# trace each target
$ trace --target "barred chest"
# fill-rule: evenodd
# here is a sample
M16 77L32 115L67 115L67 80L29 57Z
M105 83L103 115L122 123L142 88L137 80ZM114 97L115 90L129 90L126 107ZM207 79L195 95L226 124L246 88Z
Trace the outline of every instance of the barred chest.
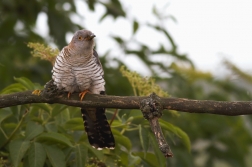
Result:
M101 67L97 65L94 58L91 58L88 62L84 63L78 62L74 65L73 66L72 61L70 65L68 61L57 61L57 59L53 69L53 79L56 86L60 89L64 89L65 91L72 92L81 92L88 89L92 92L94 86L100 90L98 91L104 90L105 80L104 82L103 75L103 71Z

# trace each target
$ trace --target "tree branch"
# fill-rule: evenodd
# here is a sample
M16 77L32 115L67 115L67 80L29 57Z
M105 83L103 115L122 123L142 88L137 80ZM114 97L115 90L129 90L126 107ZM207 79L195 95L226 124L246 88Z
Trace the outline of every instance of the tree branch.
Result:
M162 98L153 93L148 97L126 96L113 96L103 95L89 94L85 95L84 100L80 102L80 98L78 93L73 93L69 99L66 93L62 90L58 90L51 79L45 86L44 90L40 91L27 91L16 93L4 95L0 95L0 109L2 108L19 105L34 103L58 103L78 107L93 107L106 108L129 109L139 109L142 111L144 118L148 120L153 133L154 133L156 139L159 147L161 151L165 157L174 157L170 147L166 141L161 129L158 119L162 116L162 110L167 109L193 113L204 113L224 115L234 116L237 115L245 115L252 114L252 102L231 102L203 100L192 100L180 98Z
M22 92L4 95L0 95L0 108L1 108L32 103L58 103L67 105L71 106L82 107L101 107L108 108L131 109L140 109L140 102L149 97L124 96L97 95L91 94L86 95L83 101L81 101L77 93L73 93L69 100L66 93L54 94L49 96L45 94L37 95L32 94L32 91L26 91ZM248 101L248 102L237 101L233 102L215 101L207 100L193 100L181 98L160 98L161 103L164 109L175 110L183 112L196 113L203 113L223 115L233 116L242 115L248 115L252 114L252 102Z

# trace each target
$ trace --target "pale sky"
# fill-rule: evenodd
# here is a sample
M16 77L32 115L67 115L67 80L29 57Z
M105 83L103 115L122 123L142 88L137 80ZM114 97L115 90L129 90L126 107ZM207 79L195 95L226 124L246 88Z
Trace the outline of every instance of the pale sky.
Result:
M216 73L214 69L219 67L224 57L237 65L245 71L252 70L252 1L248 0L211 0L213 1L207 0L173 0L169 8L171 13L175 16L179 23L171 25L171 32L179 45L181 51L188 53L189 57L194 61L198 68L210 70Z
M130 39L132 31L132 26L130 20L137 19L141 25L148 23L157 23L157 19L152 15L152 8L154 4L157 9L165 15L171 15L176 18L176 22L169 19L164 23L176 43L181 53L186 53L195 64L197 68L206 71L210 71L217 74L221 71L221 63L224 58L229 60L245 71L252 71L252 1L250 0L171 0L158 0L154 1L138 0L122 0L121 2L126 10L127 14L127 18L118 18L115 20L111 17L106 18L99 24L100 17L104 14L105 10L102 5L96 5L96 11L92 14L84 2L80 0L75 0L78 12L83 18L73 15L72 19L82 25L96 34L97 49L98 53L104 53L109 49L113 49L111 56L117 57L123 60L130 68L143 74L149 74L145 67L138 60L135 56L129 56L125 57L119 50L117 45L110 37L110 35L118 35L126 39ZM136 34L137 40L142 42L154 49L158 47L160 43L168 45L167 41L163 35L159 34L144 25ZM47 18L45 14L41 14L39 17L36 30L46 36L48 33L48 28L44 26ZM72 34L68 33L66 37L68 42L72 39ZM130 44L134 49L134 43Z

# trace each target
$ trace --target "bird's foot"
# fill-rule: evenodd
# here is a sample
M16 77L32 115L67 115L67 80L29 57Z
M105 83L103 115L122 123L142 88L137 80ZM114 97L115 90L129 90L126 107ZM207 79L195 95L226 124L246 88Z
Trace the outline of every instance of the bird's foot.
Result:
M41 92L42 91L37 89L33 91L32 94L35 95L39 96Z
M87 93L91 91L85 90L83 92L79 93L80 100L81 102L86 94Z

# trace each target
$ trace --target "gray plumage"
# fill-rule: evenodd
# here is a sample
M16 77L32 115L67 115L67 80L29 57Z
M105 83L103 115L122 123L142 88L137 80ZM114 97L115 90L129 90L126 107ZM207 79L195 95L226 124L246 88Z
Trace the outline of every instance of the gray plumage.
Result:
M59 54L56 59L52 72L53 73L52 78L54 82L58 89L62 89L70 93L77 92L81 92L88 91L94 94L105 94L105 81L103 77L104 73L96 51L94 49L95 44L94 39L95 35L91 31L85 30L78 30L74 35L69 45L64 47ZM105 114L105 108L82 108L81 110L84 122L85 127L88 137L90 144L97 149L108 148L114 149L115 144L113 136Z
M74 35L69 45L63 48L57 57L53 69L53 73L52 77L56 86L60 89L64 88L68 92L72 93L73 92L81 92L88 89L92 93L96 94L100 94L100 91L105 91L105 82L103 77L104 73L97 54L93 49L95 45L93 38L96 36L92 32L85 30L78 30Z

